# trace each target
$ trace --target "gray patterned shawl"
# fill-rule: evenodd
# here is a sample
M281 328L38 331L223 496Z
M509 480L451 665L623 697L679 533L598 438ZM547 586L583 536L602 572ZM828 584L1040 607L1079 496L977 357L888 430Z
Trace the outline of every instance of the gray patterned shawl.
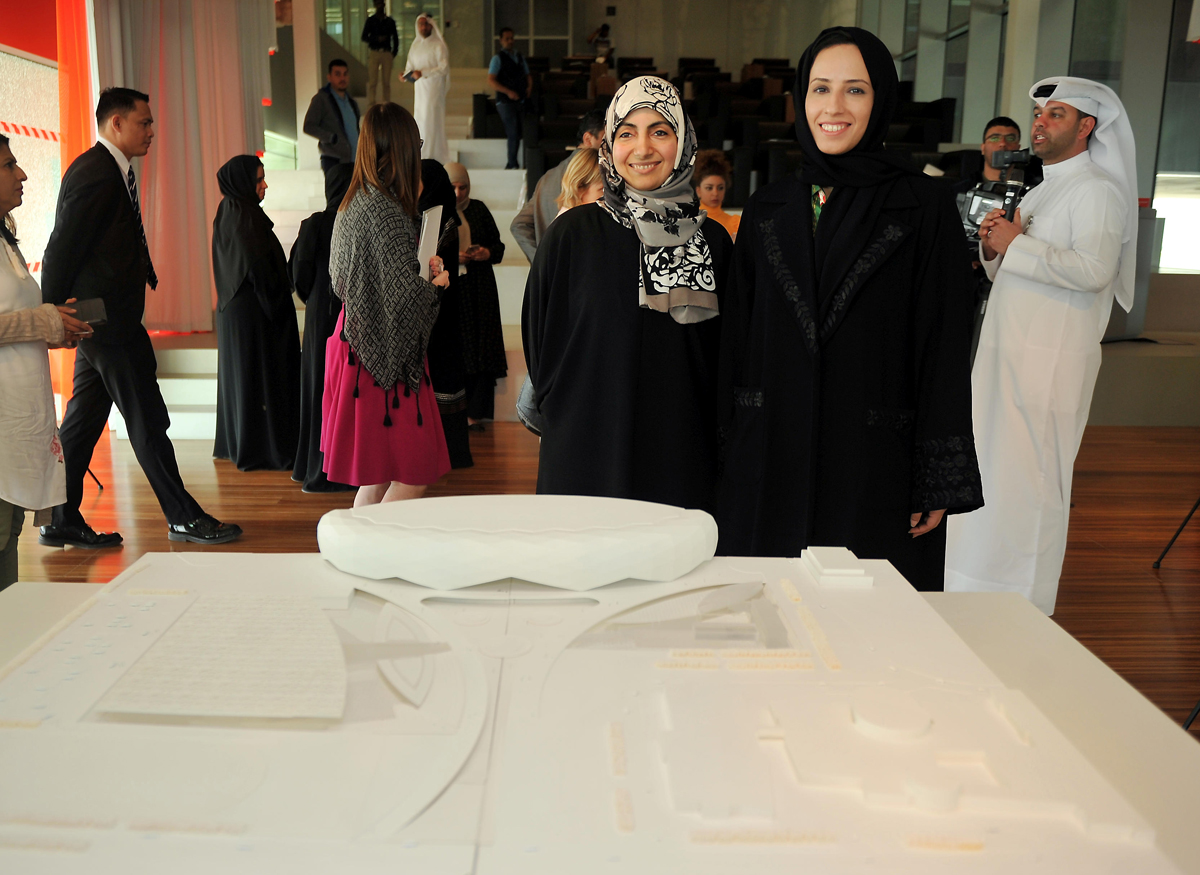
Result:
M691 182L698 141L677 90L667 81L646 75L629 81L617 92L607 110L605 136L599 151L605 191L600 205L625 227L635 230L643 246L638 299L640 306L664 312L680 323L700 322L718 316L715 275L710 248L700 228L706 218ZM674 130L679 142L673 171L664 184L652 192L642 192L628 186L615 167L613 148L616 129L633 111L648 107L659 113Z
M416 225L394 201L367 185L336 217L330 249L330 275L334 294L344 302L344 335L368 372L380 386L389 389L401 383L417 392L423 376L426 347L440 307L440 290L422 277L417 260Z

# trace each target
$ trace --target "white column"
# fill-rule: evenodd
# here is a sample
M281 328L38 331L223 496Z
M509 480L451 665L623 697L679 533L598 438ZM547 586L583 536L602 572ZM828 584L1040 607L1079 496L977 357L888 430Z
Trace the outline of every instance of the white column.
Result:
M920 11L920 28L918 44L917 69L914 85L914 99L920 102L937 100L942 97L945 60L945 41L942 37L946 29L949 5L948 0L922 0Z
M996 89L1000 60L1001 17L998 13L998 7L985 7L973 4L969 21L969 45L965 81L961 142L972 143L982 136L984 126L995 114Z
M1122 64L1121 97L1134 132L1137 156L1138 195L1145 198L1152 198L1160 132L1173 6L1171 0L1140 0L1129 4L1127 16L1125 46ZM1194 7L1200 10L1200 1Z
M312 97L325 83L325 77L321 68L321 59L318 20L318 0L293 0L293 45L296 91L297 133L297 169L316 169L320 167L318 145L315 139L303 133L303 121Z
M1032 115L1032 103L1027 95L1035 80L1038 39L1038 29L1041 0L1010 0L1008 16L1001 104L1001 114L1010 117L1021 125L1023 131L1027 131ZM1064 56L1069 55L1069 42L1060 48Z

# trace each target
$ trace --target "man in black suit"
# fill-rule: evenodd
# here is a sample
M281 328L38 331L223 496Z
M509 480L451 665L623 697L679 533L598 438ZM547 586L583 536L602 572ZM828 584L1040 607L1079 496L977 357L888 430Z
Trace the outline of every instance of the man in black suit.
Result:
M42 527L39 543L50 546L107 547L122 543L120 533L95 533L80 514L84 478L96 444L105 429L112 404L116 404L128 426L130 442L167 518L169 539L214 544L235 540L243 531L236 525L222 523L206 514L184 487L168 433L169 417L156 380L156 360L148 333L142 325L146 284L158 286L145 237L132 158L147 155L154 133L148 95L126 88L107 88L101 93L96 112L100 140L73 162L62 179L54 228L43 257L42 290L45 303L63 303L69 298L103 300L107 321L95 326L95 334L77 347L73 394L67 406L60 432L66 470L67 502L54 509L53 525Z

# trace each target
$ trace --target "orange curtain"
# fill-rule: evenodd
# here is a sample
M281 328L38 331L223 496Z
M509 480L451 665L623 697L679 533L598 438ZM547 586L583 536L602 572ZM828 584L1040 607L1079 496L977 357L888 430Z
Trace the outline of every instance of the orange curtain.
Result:
M94 102L91 92L91 68L89 50L87 8L86 0L57 0L57 37L59 84L61 166L64 172L75 158L92 145L92 118ZM71 395L73 386L74 350L51 350L51 371L55 391L61 394L64 405Z

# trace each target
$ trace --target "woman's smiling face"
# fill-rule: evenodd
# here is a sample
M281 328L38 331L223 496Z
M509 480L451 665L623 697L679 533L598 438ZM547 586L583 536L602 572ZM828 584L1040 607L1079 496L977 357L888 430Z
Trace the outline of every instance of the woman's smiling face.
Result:
M805 102L805 113L810 130L819 149L825 154L843 154L852 150L862 140L869 123L874 100L874 93L866 66L859 49L855 45L843 44L828 47L820 52L813 62Z
M678 137L669 123L655 110L645 107L629 114L618 127L615 133L613 145L613 159L616 171L629 186L640 191L653 191L665 183L673 171L679 145Z

